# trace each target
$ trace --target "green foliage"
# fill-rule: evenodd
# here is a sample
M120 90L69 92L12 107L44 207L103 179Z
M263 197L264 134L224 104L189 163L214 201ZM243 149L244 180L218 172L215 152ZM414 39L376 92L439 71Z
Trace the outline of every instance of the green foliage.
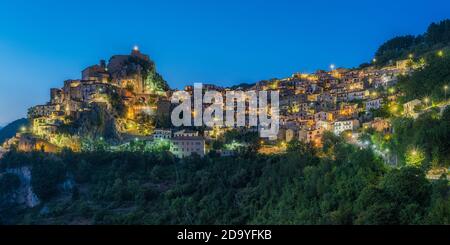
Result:
M32 178L31 183L33 190L40 199L44 200L48 200L58 194L58 185L63 181L66 176L66 172L64 162L59 159L55 158L51 156L41 155L36 155L33 159L32 172Z
M9 173L4 173L6 174L0 174L0 197L3 196L7 195L14 192L15 191L19 188L21 183L19 178L17 175Z
M386 169L381 161L369 150L360 150L345 143L342 139L331 134L326 134L323 148L316 152L308 145L296 141L290 142L287 153L274 156L244 154L233 158L207 158L192 157L177 161L168 153L122 152L96 152L74 153L66 150L56 155L11 153L2 160L2 165L24 158L33 165L32 186L49 210L46 214L28 209L27 215L15 217L17 222L38 224L44 221L59 224L77 223L81 219L93 224L429 224L448 223L449 216L448 201L448 181L443 179L433 185L425 179L423 170L418 168ZM76 185L67 199L60 199L57 187L68 176L72 176Z
M167 83L160 74L156 72L156 68L153 61L147 61L147 60L132 56L127 62L127 68L128 66L127 74L134 74L138 71L137 66L139 66L143 69L141 70L142 79L144 82L145 89L149 92L158 94L159 93L169 90L169 87Z
M383 106L378 109L374 109L371 111L374 118L380 117L381 118L389 118L391 115L389 108L389 105L387 103L383 105Z
M423 114L416 120L405 118L397 118L393 120L394 133L392 143L393 144L391 149L395 149L399 157L404 157L405 162L413 163L420 162L425 162L427 163L434 162L435 166L450 167L450 107L446 108L441 116L439 113L433 111ZM412 148L416 150L416 154L413 154Z
M126 107L124 102L121 96L115 91L109 91L108 95L109 101L119 117L125 117L126 111Z
M416 37L409 35L405 36L402 36L391 39L386 42L380 46L375 55L378 64L386 64L393 60L398 59L402 57L407 57L413 46L418 44L418 39Z
M432 23L423 35L415 36L409 35L396 37L386 42L380 46L375 55L377 61L377 65L381 66L388 64L392 61L395 62L396 60L410 58L409 55L413 54L414 57L418 57L430 52L434 52L450 44L450 20L446 19L438 23Z
M443 57L438 57L433 53L426 58L427 64L424 69L418 70L408 77L400 77L398 87L406 94L405 99L409 101L413 99L422 99L425 97L429 97L433 101L440 101L445 99L444 85L449 85L450 77L450 55L446 55ZM446 49L444 53L450 53L450 49Z
M411 147L406 153L405 158L405 162L407 166L416 167L421 167L425 159L426 159L425 156L424 152L420 149L413 147Z
M16 205L15 200L16 202L16 195L18 191L21 184L20 178L16 175L11 173L0 173L0 225L11 223L10 219L16 216L15 210Z
M296 139L288 143L287 150L287 152L291 153L308 154L314 154L315 150L313 146L310 144L306 144L303 142L301 142Z
M383 224L397 225L398 224L418 224L425 223L426 214L429 209L429 205L431 193L431 185L426 179L424 173L419 169L413 168L392 169L378 184L365 187L357 201L356 206L360 214L356 220L356 224L376 225Z
M231 130L226 132L225 133L221 140L222 144L229 145L235 144L239 144L246 147L241 148L241 151L244 151L248 153L253 154L258 150L260 143L260 138L258 132L242 132L238 130Z
M446 19L438 23L432 23L429 27L426 34L426 40L429 44L433 45L440 44L449 44L450 42L450 20Z

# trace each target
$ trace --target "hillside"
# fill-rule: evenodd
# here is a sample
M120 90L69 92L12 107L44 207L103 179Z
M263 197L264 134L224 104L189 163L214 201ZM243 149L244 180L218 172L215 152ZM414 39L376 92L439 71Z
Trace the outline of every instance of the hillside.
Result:
M0 145L3 144L4 141L12 137L19 131L21 127L27 127L28 123L28 120L23 118L22 118L11 123L2 128L0 128Z
M430 52L440 52L438 51L450 45L450 20L446 19L438 23L432 23L428 28L426 32L421 35L416 36L410 35L396 37L387 41L379 47L375 55L376 66L384 66L397 60L418 57Z
M360 150L329 134L323 147L317 152L308 146L295 142L290 143L287 154L269 156L249 154L233 158L216 157L212 156L202 159L195 157L177 160L164 153L119 153L97 152L78 154L67 152L55 155L40 153L9 153L2 161L2 166L11 169L22 167L25 160L32 166L32 187L43 203L32 210L6 202L3 207L8 209L0 218L0 223L9 224L206 224L400 224L450 224L450 211L448 182L443 179L433 183L426 179L423 170L416 168L387 169L371 150ZM14 186L10 184L11 188L1 191L6 194L15 192ZM0 178L0 183L14 183L12 177L8 181Z
M302 143L295 139L277 142L281 146L270 145L253 134L246 135L239 131L229 131L214 141L212 147L217 150L247 145L230 156L219 156L218 152L211 151L201 158L196 153L179 159L170 150L170 143L162 141L150 144L138 137L151 135L156 119L145 114L142 109L158 110L156 97L165 99L168 86L156 71L153 63L134 49L132 56L115 56L111 60L108 68L96 66L86 69L96 75L97 68L101 70L98 78L106 74L111 81L103 83L81 112L61 116L67 123L57 128L54 139L67 135L83 135L93 141L81 141L83 147L77 151L66 148L55 153L36 151L21 151L13 148L0 159L0 224L164 224L230 224L234 225L251 224L343 224L348 225L397 224L450 224L450 190L447 175L450 164L450 108L441 111L431 107L439 103L446 105L448 93L445 85L450 81L450 63L449 50L450 19L436 24L432 24L424 35L396 37L379 47L374 65L369 64L368 70L374 68L399 70L394 61L406 60L408 69L398 73L394 83L371 91L372 102L378 100L380 94L392 97L386 104L362 113L380 115L382 123L378 131L370 124L336 133L328 130L324 132L319 145L312 142ZM404 115L403 103L413 99L427 100L426 105L416 106L420 113L415 119ZM23 125L16 122L0 131L14 133ZM263 145L282 150L263 154L258 150ZM94 86L85 82L73 82L73 87L83 91L83 86ZM443 170L430 179L429 174L432 168ZM24 196L36 197L30 205L22 200ZM119 146L110 144L112 139L128 143ZM250 88L252 84L242 84L235 87ZM69 104L73 101L61 101L60 105ZM353 100L344 103L359 105ZM386 156L396 160L392 164ZM43 130L42 137L50 135ZM365 87L362 80L357 86ZM344 80L332 77L332 81ZM356 133L363 135L356 139ZM25 184L21 179L29 179Z

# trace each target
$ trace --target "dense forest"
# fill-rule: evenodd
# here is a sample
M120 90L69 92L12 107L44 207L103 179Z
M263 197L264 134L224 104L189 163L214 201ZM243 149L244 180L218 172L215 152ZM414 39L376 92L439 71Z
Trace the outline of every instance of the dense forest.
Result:
M438 110L432 110L419 116L417 120L402 117L394 119L393 122L395 133L388 143L390 149L395 149L397 155L401 158L402 162L408 163L408 157L413 151L422 158L420 163L424 163L430 165L426 167L443 167L448 168L450 165L450 106L442 113L442 116Z
M400 59L404 59L414 57L418 57L432 51L438 50L449 45L450 43L450 20L446 19L438 23L432 23L424 34L416 36L409 35L403 36L399 36L389 40L380 46L375 55L377 66L383 66Z
M316 149L298 142L291 142L286 153L281 155L265 156L250 152L237 157L228 158L209 156L204 159L193 157L178 161L168 153L126 153L98 152L75 154L67 150L54 156L39 152L29 153L10 152L1 161L2 170L18 168L26 164L32 166L32 187L43 203L32 209L27 209L8 202L7 197L13 196L19 185L16 175L2 174L0 180L1 193L0 222L6 224L243 224L450 224L450 204L448 182L445 178L431 182L425 178L426 166L416 167L389 168L369 150L358 149L331 135L327 135L322 149Z
M425 60L426 64L423 68L415 71L409 76L403 76L399 78L398 89L403 92L403 103L413 99L422 99L427 97L433 101L442 101L449 98L448 91L444 90L444 86L449 84L450 78L450 55L444 55L440 56L433 53L429 53L417 59L421 59ZM450 49L448 48L441 51L445 54L450 53Z

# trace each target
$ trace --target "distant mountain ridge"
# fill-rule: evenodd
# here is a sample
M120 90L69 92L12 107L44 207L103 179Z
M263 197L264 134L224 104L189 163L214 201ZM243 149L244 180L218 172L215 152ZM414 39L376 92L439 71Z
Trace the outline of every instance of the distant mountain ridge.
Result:
M9 124L3 127L0 127L0 145L4 143L7 140L15 136L15 134L19 131L21 127L26 126L28 126L29 123L27 119L23 118L12 122Z

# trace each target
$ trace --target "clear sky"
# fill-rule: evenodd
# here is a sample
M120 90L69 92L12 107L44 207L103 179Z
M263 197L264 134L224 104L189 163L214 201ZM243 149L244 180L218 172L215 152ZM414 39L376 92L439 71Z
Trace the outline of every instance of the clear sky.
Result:
M423 0L333 1L319 0L313 1L275 0L271 1L257 0L211 0L111 1L79 0L75 1L25 0L0 0L0 125L25 116L28 107L48 101L50 87L62 87L64 80L79 78L82 69L114 54L127 54L135 44L156 62L158 70L172 87L179 88L194 82L205 82L227 85L288 76L295 72L310 72L320 68L327 68L332 62L338 66L353 67L371 59L378 46L386 40L397 35L423 33L431 22L450 17L450 0Z

